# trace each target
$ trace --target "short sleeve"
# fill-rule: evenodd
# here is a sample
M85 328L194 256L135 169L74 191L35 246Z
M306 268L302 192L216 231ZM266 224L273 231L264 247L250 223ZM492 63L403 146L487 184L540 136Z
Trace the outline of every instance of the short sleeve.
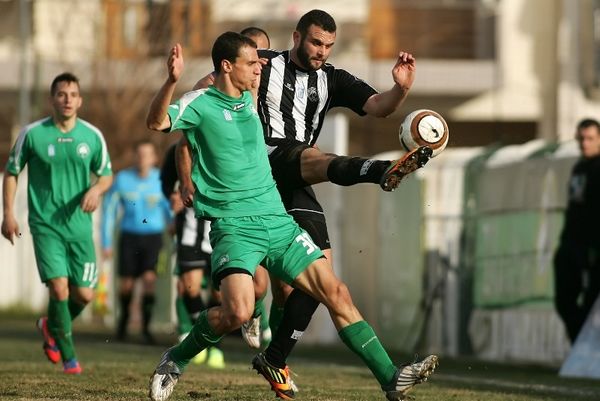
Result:
M98 176L109 176L113 174L112 169L110 157L105 140L102 134L99 131L97 136L98 140L98 146L96 147L96 151L93 156L90 168L93 173Z
M168 114L170 119L171 125L169 132L172 132L176 130L184 130L196 127L201 123L201 115L193 103L198 97L204 93L207 89L198 90L186 93L182 98L168 107Z
M30 157L32 144L31 143L31 136L28 135L29 131L26 127L20 133L12 149L11 149L6 167L7 172L13 175L18 175L22 170L24 168Z
M357 114L362 116L366 114L363 109L366 102L371 96L378 93L376 90L364 81L342 69L335 69L333 72L333 81L331 90L333 94L330 108L337 107L345 107L350 109Z

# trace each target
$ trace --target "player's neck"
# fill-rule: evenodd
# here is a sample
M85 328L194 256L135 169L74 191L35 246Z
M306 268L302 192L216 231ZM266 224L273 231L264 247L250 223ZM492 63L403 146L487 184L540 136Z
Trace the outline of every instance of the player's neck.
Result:
M138 176L141 178L146 178L150 173L151 168L139 168L138 166L137 170Z
M61 132L66 133L72 130L74 127L76 123L77 117L76 115L66 118L60 116L54 115L53 117L53 121L55 125Z
M223 74L221 73L216 76L214 84L215 88L226 95L234 98L238 98L242 96L242 91L235 86L227 74Z

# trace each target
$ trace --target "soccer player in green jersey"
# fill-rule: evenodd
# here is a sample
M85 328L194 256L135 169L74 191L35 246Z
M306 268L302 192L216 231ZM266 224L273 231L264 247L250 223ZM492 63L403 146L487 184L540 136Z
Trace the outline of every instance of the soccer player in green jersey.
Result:
M28 164L28 221L33 240L36 262L41 280L49 289L48 316L38 320L38 326L44 337L44 351L50 362L57 363L62 359L64 373L79 374L82 369L77 359L72 338L72 322L92 299L98 275L94 243L92 237L92 222L91 213L99 206L101 196L112 184L112 171L105 141L101 132L91 124L77 117L77 113L82 103L78 78L69 72L57 76L51 84L50 101L53 111L51 116L30 124L23 129L11 151L3 181L3 218L1 230L3 236L14 244L14 238L21 235L14 213L14 202L19 172ZM97 180L92 184L90 172L97 176Z
M150 398L155 401L167 399L188 363L198 352L216 342L224 335L238 328L251 317L254 307L254 293L252 277L259 262L279 278L310 295L326 306L342 341L364 361L381 385L389 401L402 399L407 385L426 379L436 365L436 356L424 361L420 366L395 367L370 325L364 320L353 303L347 287L335 275L329 263L307 233L298 226L286 212L272 176L260 122L249 90L255 86L261 70L255 42L235 32L227 32L218 37L213 46L212 57L216 74L214 86L185 94L177 103L169 105L183 69L182 47L178 44L171 50L168 60L168 77L152 102L147 119L148 128L159 131L182 130L194 154L192 176L196 188L194 206L197 216L212 219L212 228L210 237L212 248L213 281L222 291L222 305L203 311L189 335L182 343L167 350L163 355L150 380ZM286 380L287 372L273 367L281 373L282 380ZM264 360L255 360L254 364L264 364ZM284 391L278 396L285 398Z

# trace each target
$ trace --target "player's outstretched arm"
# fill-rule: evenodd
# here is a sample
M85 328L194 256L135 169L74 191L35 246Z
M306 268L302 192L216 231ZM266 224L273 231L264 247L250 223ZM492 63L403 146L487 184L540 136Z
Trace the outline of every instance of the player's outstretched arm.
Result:
M415 59L412 54L405 52L400 52L397 60L392 70L392 76L394 81L394 85L390 90L371 96L364 105L363 109L367 114L378 117L386 117L395 111L402 103L406 97L413 83L415 77L416 67Z
M153 130L162 131L171 127L170 119L167 113L168 107L172 99L176 85L183 71L184 66L182 49L180 44L176 44L170 51L169 56L167 61L168 75L167 79L158 92L151 103L146 122L148 128Z
M1 234L14 245L14 236L20 236L18 224L14 216L14 202L17 186L18 177L5 171L3 182L3 219L1 227Z

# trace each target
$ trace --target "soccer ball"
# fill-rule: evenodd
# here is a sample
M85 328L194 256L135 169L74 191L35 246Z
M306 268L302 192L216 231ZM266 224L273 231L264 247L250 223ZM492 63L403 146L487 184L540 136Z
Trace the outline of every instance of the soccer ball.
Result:
M449 130L447 124L442 116L435 111L424 109L414 111L406 116L399 129L399 140L404 150L409 151L422 146L427 146L431 148L433 152L432 157L436 156L443 151L448 142L449 136Z

